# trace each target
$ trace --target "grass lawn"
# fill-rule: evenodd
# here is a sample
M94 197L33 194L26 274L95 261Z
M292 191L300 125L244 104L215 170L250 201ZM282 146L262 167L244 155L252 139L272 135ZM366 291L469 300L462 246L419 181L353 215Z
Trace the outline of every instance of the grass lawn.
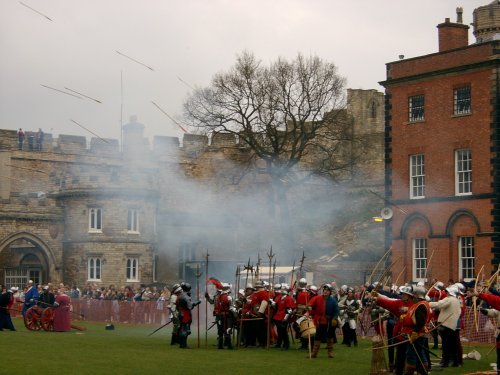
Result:
M194 349L184 351L176 346L170 346L171 327L167 327L148 337L157 326L136 325L132 326L115 324L115 331L106 331L104 323L77 322L77 324L87 327L87 331L74 331L63 333L27 331L20 319L13 319L18 332L4 331L0 333L1 358L0 374L84 374L205 374L229 375L250 374L254 375L283 374L317 374L327 369L329 373L346 374L369 374L371 363L371 350L364 350L371 347L370 340L361 340L358 348L348 348L339 344L334 347L335 358L327 359L324 343L317 359L309 360L306 352L294 349L285 352L275 349L270 350L253 348L234 350L218 350L215 345L215 337L209 337L208 348L205 348L204 332L201 333L200 344L201 348L197 349L196 326L187 343ZM479 351L483 357L480 361L466 360L463 368L453 369L448 367L439 373L445 374L464 374L480 370L489 370L489 363L497 361L495 349L485 358L486 354L492 346L465 346L463 351L467 353L474 349Z

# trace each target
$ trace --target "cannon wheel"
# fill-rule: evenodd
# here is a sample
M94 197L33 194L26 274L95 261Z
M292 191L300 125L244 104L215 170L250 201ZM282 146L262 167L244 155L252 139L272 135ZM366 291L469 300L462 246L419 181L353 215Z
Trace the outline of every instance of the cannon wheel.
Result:
M45 309L44 310L41 317L41 324L42 328L46 331L53 331L54 329L54 311L52 307L49 307Z
M24 316L24 323L26 327L28 330L37 331L42 329L41 320L41 310L38 306L34 306L29 308L26 312Z

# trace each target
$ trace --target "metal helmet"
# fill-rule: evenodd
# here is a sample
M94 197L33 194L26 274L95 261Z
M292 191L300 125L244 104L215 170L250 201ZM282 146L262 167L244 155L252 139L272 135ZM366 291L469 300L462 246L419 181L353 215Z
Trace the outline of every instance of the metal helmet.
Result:
M439 281L438 282L437 281L433 287L437 290L441 291L445 290L445 287L443 282Z
M281 286L282 293L287 293L289 291L290 287L288 284L284 283L282 283Z
M333 289L332 285L328 283L325 284L321 287L324 289L328 289L326 290L332 291Z
M180 286L182 285L178 283L174 283L176 284L172 285L172 292L178 288L182 287Z
M413 288L413 290L414 296L420 299L424 300L426 297L427 292L425 288L425 287L417 285L417 286Z
M405 286L401 289L400 293L405 294L412 296L414 296L414 290L412 286L410 284L409 286Z
M298 285L301 288L305 288L307 285L307 280L305 278L301 278L300 280L299 278Z
M172 292L173 294L177 294L183 291L183 290L180 286L178 286L174 288L173 287Z
M460 294L463 295L464 295L466 290L465 286L461 283L456 283L453 285L457 287Z
M445 289L448 293L450 296L457 297L459 293L459 290L457 286L453 285L451 285Z
M238 292L238 294L244 296L245 292L244 289L239 289Z
M187 292L191 291L191 286L190 284L186 282L182 282L181 285L180 285L183 291Z
M342 285L340 289L342 292L347 292L348 288L348 286L346 285Z
M273 288L274 288L274 290L278 292L281 291L282 287L282 284L280 283L276 283L278 284L275 284Z
M264 286L264 282L261 280L257 280L255 283L255 288L263 288Z
M254 286L250 283L248 283L245 288L246 289L250 289L254 290L255 289Z
M228 283L222 283L222 291L226 293L229 292L230 292L231 288L231 285Z
M424 287L425 285L426 284L422 281L419 281L417 284L417 286L418 286L421 287L419 286Z
M313 285L312 284L309 288L309 291L314 294L317 294L318 293L318 289L317 286Z

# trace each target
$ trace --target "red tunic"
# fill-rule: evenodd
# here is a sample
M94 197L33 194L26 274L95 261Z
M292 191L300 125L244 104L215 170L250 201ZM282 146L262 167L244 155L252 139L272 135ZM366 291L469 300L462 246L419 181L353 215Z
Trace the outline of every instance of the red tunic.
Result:
M479 293L478 297L485 301L493 308L497 310L500 310L500 296L492 295L494 294L484 293Z
M278 295L275 299L277 310L275 314L274 315L274 320L278 321L282 321L284 320L286 315L287 315L287 309L294 309L295 307L295 303L292 297L288 295Z
M70 297L64 294L58 294L55 299L55 302L59 304L59 306L54 308L54 331L60 332L71 331L71 320L70 301L71 303Z
M409 335L413 332L416 331L414 317L416 311L418 307L423 305L427 312L426 316L426 320L424 324L417 333L424 333L428 324L431 320L432 314L429 304L425 301L421 301L414 304L408 309L407 313L401 316L402 322L402 327L401 332L405 334Z
M317 295L312 297L308 304L311 308L310 314L317 328L321 324L327 324L328 322L326 315L326 307L325 298L321 295Z
M376 304L381 307L387 310L398 318L394 327L393 332L393 337L398 340L402 340L406 337L401 336L402 324L402 317L405 312L400 310L403 308L410 308L413 303L410 300L404 301L400 299L392 299L382 295L379 295L376 300Z

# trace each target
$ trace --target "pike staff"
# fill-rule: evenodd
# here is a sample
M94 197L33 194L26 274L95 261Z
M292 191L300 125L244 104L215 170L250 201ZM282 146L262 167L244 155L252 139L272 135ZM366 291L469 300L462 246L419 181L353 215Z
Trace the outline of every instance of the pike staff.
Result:
M270 310L271 304L269 301L271 298L271 293L273 289L273 285L272 282L269 286L268 294L267 315L267 349L271 348L270 347L270 331L271 327ZM269 259L269 281L271 281L271 277L272 261L274 256L271 244L270 252L267 254Z
M197 282L197 301L200 301L200 284L199 280L202 274L202 272L200 272L200 265L201 264L197 263L197 270L195 274ZM200 310L198 306L197 311L197 347L200 348Z
M305 258L306 259L304 251L302 257L300 261L300 264L298 272L296 278L296 280L298 280L302 277L302 273L304 262Z
M242 306L240 319L239 324L239 328L238 332L237 339L238 340L236 345L238 350L239 349L241 340L241 336L243 328L243 322L244 318L243 313L243 306ZM248 285L248 281L249 273L250 271L252 274L252 278L253 280L253 264L251 267L250 262L250 258L249 256L248 262L246 266L244 266L244 270L246 270L246 271L245 292L246 290L246 286ZM245 296L245 302L246 300L246 294ZM252 280L252 285L253 285L253 281Z
M205 347L208 348L208 302L205 298L205 330L206 328L205 337ZM206 277L205 288L205 296L208 292L208 269L209 255L208 250L207 248L205 259L206 260L205 264L206 274L205 272Z
M240 266L238 263L236 266L235 280L235 284L234 302L232 303L235 303L238 299L238 294L240 286ZM234 329L235 324L233 324L232 335L232 340L234 344L234 342L236 333L236 329ZM234 322L235 319L232 318Z
M256 264L255 277L256 280L259 280L260 274L260 268L261 262L260 253L258 253L258 259Z

